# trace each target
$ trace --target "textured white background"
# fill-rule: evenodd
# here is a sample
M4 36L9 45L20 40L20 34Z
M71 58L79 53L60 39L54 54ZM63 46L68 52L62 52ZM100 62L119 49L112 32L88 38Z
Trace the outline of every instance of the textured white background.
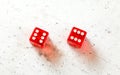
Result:
M120 21L120 0L0 0L0 75L120 75ZM50 34L49 36L53 42L59 49L62 54L62 56L58 63L53 64L45 59L43 56L39 56L35 50L29 42L29 38L31 33L36 26L48 31ZM94 63L91 61L85 60L84 55L80 55L77 53L71 48L69 46L66 42L67 37L70 31L73 26L75 26L85 30L88 32L87 37L92 45L94 45L95 51L97 55L97 60L99 60L100 61Z

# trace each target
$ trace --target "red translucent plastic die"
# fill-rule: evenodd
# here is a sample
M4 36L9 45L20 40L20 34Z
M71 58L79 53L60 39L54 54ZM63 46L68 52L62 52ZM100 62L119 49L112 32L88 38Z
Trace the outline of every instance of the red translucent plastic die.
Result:
M73 27L71 31L67 40L67 42L71 45L75 47L81 47L84 40L86 36L87 32L81 29L74 27Z
M37 27L33 30L33 31L31 35L29 40L30 40L31 43L36 46L43 48L47 39L47 38L49 34L48 32Z

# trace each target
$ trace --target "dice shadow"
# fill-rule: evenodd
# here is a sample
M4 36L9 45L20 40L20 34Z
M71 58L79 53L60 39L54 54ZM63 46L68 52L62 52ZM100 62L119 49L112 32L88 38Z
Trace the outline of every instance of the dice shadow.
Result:
M36 50L41 57L41 55L44 56L45 59L50 62L54 64L59 62L60 59L62 55L63 54L59 52L61 51L55 46L50 38L49 37L46 41L44 48L42 48L36 47Z
M72 47L75 51L75 53L76 51L79 56L84 58L87 63L88 61L88 64L94 64L94 65L99 63L98 55L95 48L93 46L87 38L85 38L85 40L82 45L81 47L82 48Z

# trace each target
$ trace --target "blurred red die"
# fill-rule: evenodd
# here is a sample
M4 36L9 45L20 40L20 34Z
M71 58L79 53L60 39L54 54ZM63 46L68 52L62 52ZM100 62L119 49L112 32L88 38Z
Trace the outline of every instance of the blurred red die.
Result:
M81 47L84 40L86 36L87 32L83 30L76 27L73 27L71 31L67 40L67 42L71 45L75 47Z
M36 46L43 48L44 46L46 41L49 34L48 32L44 30L37 27L36 26L32 33L29 40L30 40L31 43Z

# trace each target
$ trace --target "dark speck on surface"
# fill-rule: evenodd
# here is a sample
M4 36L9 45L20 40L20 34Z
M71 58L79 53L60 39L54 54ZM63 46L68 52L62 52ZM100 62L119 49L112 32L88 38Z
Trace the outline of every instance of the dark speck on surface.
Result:
M16 37L16 35L13 35L13 37Z
M59 44L63 42L62 41L58 41Z
M107 73L107 75L112 75L109 73Z
M92 9L92 11L95 11L95 9Z
M41 65L44 66L44 64Z
M104 30L109 34L111 33L111 31L107 29Z
M95 44L92 45L95 46Z
M95 34L94 37L97 37L97 34Z
M63 67L63 65L60 66Z
M90 51L89 54L92 54Z
M7 47L10 48L10 46Z
M28 49L29 49L29 47L25 47Z
M8 38L11 38L9 35Z
M73 66L74 66L73 62L72 65Z
M85 54L85 52L82 53Z
M108 33L111 33L111 31L108 31Z
M21 65L21 62L18 63Z
M45 5L45 7L48 7L48 5Z
M0 64L2 64L1 61Z
M95 71L96 71L96 69L92 69Z
M41 57L43 55L40 51L39 54Z
M19 30L21 30L21 27L19 25Z
M32 47L24 47L27 49L34 48Z
M58 24L58 22L55 23Z
M16 59L13 58L10 60L14 61Z
M95 27L93 26L95 25L91 25L91 28Z
M65 28L65 32L67 29L68 28Z

